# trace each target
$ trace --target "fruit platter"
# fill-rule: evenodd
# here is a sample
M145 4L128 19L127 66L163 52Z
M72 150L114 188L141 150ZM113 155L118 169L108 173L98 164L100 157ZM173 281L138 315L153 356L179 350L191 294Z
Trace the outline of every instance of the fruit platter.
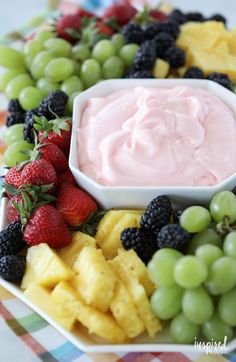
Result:
M236 30L227 28L227 21L222 14L204 15L199 12L187 12L164 5L157 8L144 7L140 10L121 2L111 5L99 16L79 7L73 14L60 15L43 23L40 27L13 46L0 45L0 90L7 99L4 163L7 169L4 176L0 220L0 284L32 308L80 349L89 352L122 352L167 351L196 352L196 343L211 343L214 352L220 353L223 343L229 352L236 348L236 136Z

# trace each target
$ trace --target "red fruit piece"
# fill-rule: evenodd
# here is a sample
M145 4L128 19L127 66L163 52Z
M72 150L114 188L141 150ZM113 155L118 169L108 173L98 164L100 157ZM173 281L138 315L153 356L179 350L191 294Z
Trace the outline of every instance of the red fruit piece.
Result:
M47 243L50 247L55 248L65 247L71 243L72 238L71 234L62 217L57 210L57 209L50 205L44 205L39 207L34 211L29 220L25 228L24 233L24 239L28 245L33 246L42 243Z
M29 184L41 186L44 185L53 184L53 188L49 191L51 193L55 188L57 184L57 178L55 170L53 166L47 161L43 159L39 159L41 160L32 161L25 166L22 172L21 181L22 179L22 185L26 185Z
M76 185L76 181L73 175L69 169L57 175L57 184L58 186L62 184L63 183L68 183L74 185Z
M106 24L102 21L98 20L100 21L97 21L94 25L95 29L97 29L99 35L100 34L108 36L112 36L114 33L114 31Z
M9 185L11 185L17 189L21 186L21 181L22 183L21 177L23 169L24 168L18 169L18 166L15 166L8 170L8 171L5 177L5 183ZM9 193L7 192L6 192L7 194Z
M135 8L128 4L113 4L106 9L104 14L103 19L106 20L113 18L115 18L115 19L118 24L118 25L122 26L126 24L136 15L137 11Z
M13 206L13 202L17 203L18 204L22 204L23 206L24 202L23 199L21 195L15 195L10 199L9 199L6 210L7 218L9 222L10 223L15 221L19 221L20 219L20 215L16 208Z
M85 17L89 18L96 17L95 14L92 13L84 9L80 8L79 8L76 13L77 16L81 17Z
M166 19L167 17L167 15L161 11L157 9L151 9L150 11L150 15L149 13L150 17L152 17L154 19L159 20L161 21Z
M87 220L91 213L97 211L97 205L93 198L89 195L83 191L73 185L64 183L60 187L57 199L57 208L60 213L67 224L71 226L75 226L79 225Z
M57 145L52 143L48 143L45 141L43 141L42 145L43 146L39 148L39 152L41 153L41 159L43 159L51 163L53 166L56 172L60 172L64 171L68 169L68 161L66 157L62 151Z
M57 21L56 26L56 31L59 37L63 38L69 42L73 42L78 39L78 36L76 36L76 33L80 33L82 25L82 21L81 17L76 14L68 14L63 16ZM74 36L69 33L73 30L75 32L75 36Z

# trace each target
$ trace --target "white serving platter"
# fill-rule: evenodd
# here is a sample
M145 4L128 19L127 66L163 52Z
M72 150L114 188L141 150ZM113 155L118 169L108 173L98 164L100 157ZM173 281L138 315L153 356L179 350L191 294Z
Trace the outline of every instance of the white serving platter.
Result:
M28 299L20 288L14 284L3 280L0 276L0 285L6 289L22 301L43 318L66 338L78 348L84 352L95 353L138 352L190 352L188 353L204 352L205 350L190 344L175 344L171 342L169 335L168 326L154 338L151 338L144 334L135 339L129 344L106 344L106 342L93 335L88 334L87 330L82 327L73 333L68 331L62 327L53 319L45 313ZM7 199L6 197L1 199L0 214L0 230L2 230L7 223L6 213ZM218 349L214 349L214 353L226 353L233 351L236 347L236 338L227 344L227 350Z

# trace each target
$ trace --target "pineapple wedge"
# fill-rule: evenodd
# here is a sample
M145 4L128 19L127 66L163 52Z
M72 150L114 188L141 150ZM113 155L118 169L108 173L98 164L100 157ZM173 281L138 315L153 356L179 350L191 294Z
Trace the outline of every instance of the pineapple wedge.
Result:
M73 234L72 241L70 245L66 247L62 248L57 252L60 257L64 260L64 262L72 268L74 263L81 251L84 246L88 245L93 247L96 248L96 240L90 236L79 231Z
M139 226L142 211L136 210L131 211L114 210L110 210L103 218L98 226L98 230L95 238L102 250L103 254L107 259L111 259L115 257L119 248L123 248L120 239L120 233L126 228L131 227L135 227Z
M59 256L46 243L42 243L35 246L30 247L27 252L26 263L26 270L22 281L21 288L26 289L32 283L40 284L40 285L51 288L55 286L56 284L62 280L67 280L71 279L74 275L73 271L69 268Z
M144 330L144 326L137 313L137 311L129 294L123 283L119 280L117 280L115 290L114 296L111 303L110 308L113 315L118 324L125 332L129 338L134 338L141 334Z
M69 312L76 311L77 316L77 320L84 326L88 328L89 333L94 333L103 338L113 343L123 343L128 339L124 332L117 324L113 317L109 313L105 313L95 309L89 306L86 306L78 294L73 290L69 284L65 282L60 282L54 289L51 295L53 300L55 304L62 304Z
M72 281L72 285L78 292L86 303L104 312L108 310L112 299L113 298L116 279L112 271L106 261L101 251L90 246L85 246L82 250L78 257L73 266L73 270L78 274Z
M133 276L137 278L140 283L142 284L145 289L148 296L151 295L155 288L155 286L153 282L149 279L147 269L145 265L142 261L137 255L133 249L126 251L122 249L118 249L118 256L115 258L121 263L130 271Z
M156 333L160 331L162 327L160 322L152 312L148 298L144 288L138 281L130 272L126 267L115 258L115 259L108 262L112 269L115 275L123 282L129 293L137 309L138 314L144 325L150 337L154 337Z
M158 58L157 58L155 62L154 68L153 70L153 74L155 78L162 78L160 79L167 77L168 73L169 73L170 67L169 63L162 59Z
M24 293L27 297L31 301L36 305L44 312L54 319L67 330L72 330L76 319L76 310L68 310L64 308L63 303L59 304L55 304L50 293L46 288L36 284L31 283L29 287L26 289Z

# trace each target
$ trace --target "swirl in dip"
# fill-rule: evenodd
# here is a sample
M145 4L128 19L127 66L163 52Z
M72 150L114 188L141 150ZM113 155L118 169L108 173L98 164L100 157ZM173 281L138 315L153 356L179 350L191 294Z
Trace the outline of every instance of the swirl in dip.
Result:
M231 109L218 98L206 90L184 86L177 86L172 88L153 88L138 87L115 92L108 96L99 98L92 98L88 101L82 117L78 131L78 156L80 170L92 179L101 184L111 186L207 186L214 185L225 179L236 171L236 124L235 117Z

